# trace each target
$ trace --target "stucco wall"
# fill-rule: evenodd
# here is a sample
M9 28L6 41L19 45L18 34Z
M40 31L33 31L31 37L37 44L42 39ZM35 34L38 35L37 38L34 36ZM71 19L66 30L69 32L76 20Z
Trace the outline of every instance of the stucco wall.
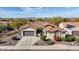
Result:
M67 31L65 34L73 35L72 34L72 30L65 27L65 26L62 22L61 24L60 22L59 27Z
M54 40L54 37L55 33L51 33L47 32L47 38Z
M62 23L60 23L59 26L61 28L65 28L64 24Z

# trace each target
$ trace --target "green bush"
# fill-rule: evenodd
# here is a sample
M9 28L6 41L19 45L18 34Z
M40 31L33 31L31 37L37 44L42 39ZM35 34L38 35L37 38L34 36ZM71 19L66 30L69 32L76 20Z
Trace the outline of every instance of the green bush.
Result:
M70 35L69 36L67 35L66 37L62 38L62 41L70 42L75 41L75 37Z
M62 37L62 39L61 37L62 41L66 41L66 37Z
M54 44L52 40L50 39L49 39L45 42L49 45L50 45Z
M51 45L55 43L50 39L46 39L46 36L41 36L41 39L47 43L49 45Z
M46 41L47 40L45 35L44 35L40 37L43 41Z
M44 40L47 41L52 40L48 38L49 39Z
M40 33L41 37L42 36L42 32L43 32L41 28L37 28L36 33L36 35Z

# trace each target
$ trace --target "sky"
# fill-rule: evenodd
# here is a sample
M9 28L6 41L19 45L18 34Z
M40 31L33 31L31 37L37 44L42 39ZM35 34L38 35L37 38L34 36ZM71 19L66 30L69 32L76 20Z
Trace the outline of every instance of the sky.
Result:
M57 16L66 17L79 17L79 8L77 7L0 7L0 17L5 18L17 18L15 17L20 18L33 17L39 17L37 18L44 17L59 17Z

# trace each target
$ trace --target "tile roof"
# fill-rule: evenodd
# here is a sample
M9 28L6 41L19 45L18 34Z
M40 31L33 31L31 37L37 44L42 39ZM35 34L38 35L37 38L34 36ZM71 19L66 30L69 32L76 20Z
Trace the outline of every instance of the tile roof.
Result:
M58 27L54 28L52 28L47 31L50 32L58 32L56 31L63 32L67 32L65 30Z
M60 31L61 32L65 32L65 30L60 28L57 26L47 22L41 21L36 21L32 23L31 22L31 26L34 28L42 28L47 31L50 32Z
M47 22L41 21L36 21L30 24L33 28L44 28L46 26L56 26L52 24Z
M49 25L51 26L45 26L44 30L50 32L54 32L58 31L62 32L66 32L64 29L60 28L57 26Z
M60 28L57 26L47 22L40 21L37 21L33 22L29 25L23 26L21 27L22 29L26 27L30 27L29 26L35 29L40 28L41 28L46 31L51 32L60 31L61 32L65 32L65 30Z
M68 25L79 26L79 22L62 22L66 27Z

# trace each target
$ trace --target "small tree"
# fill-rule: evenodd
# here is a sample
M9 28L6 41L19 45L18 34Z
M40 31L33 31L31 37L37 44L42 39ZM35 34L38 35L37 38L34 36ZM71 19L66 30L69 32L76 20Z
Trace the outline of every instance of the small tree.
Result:
M41 34L42 37L42 32L43 32L41 28L37 28L36 32L36 36L37 34Z
M40 37L43 41L47 41L46 36L42 36Z
M66 37L62 38L62 41L70 42L75 41L75 37L70 35L66 35Z

